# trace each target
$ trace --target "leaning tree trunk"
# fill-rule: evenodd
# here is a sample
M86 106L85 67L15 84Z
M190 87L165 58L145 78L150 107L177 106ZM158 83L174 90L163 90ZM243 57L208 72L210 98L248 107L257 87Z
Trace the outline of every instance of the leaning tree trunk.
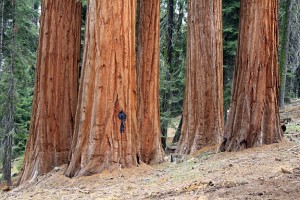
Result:
M239 42L234 76L231 106L225 131L225 135L221 150L232 151L269 144L280 141L282 137L279 118L278 103L279 77L277 60L278 56L278 0L242 0L241 3L239 33Z
M72 144L72 156L70 164L65 174L69 177L99 173L106 169L112 170L121 167L129 167L138 165L138 144L136 108L136 84L135 51L135 0L112 1L113 0L89 0L88 13L86 24L86 32L83 68L78 103L74 136ZM119 116L124 119L124 112L127 116L125 124L119 120Z
M188 16L188 39L187 58L186 85L183 118L182 132L177 151L179 153L191 153L205 146L210 146L219 144L223 133L223 93L222 88L223 84L222 55L222 0L204 0L200 1L196 0L190 0L188 4L189 13Z
M173 144L177 144L180 138L181 134L183 120L183 116L180 117L180 122L177 128L174 136L172 142Z
M137 58L137 80L138 84L137 89L138 102L137 106L138 120L138 132L140 136L140 141L139 148L142 161L149 164L158 163L163 161L163 153L161 141L160 116L159 105L159 48L160 26L159 28L160 20L160 0L140 0L139 11L138 43Z
M80 37L81 15L81 4L76 0L43 0L42 5L41 22L36 77L33 105L30 128L30 133L26 148L24 162L20 181L22 182L32 178L37 175L49 172L54 167L68 162L68 158L71 146L72 136L74 128L74 122L77 100L78 78L78 66L80 54Z

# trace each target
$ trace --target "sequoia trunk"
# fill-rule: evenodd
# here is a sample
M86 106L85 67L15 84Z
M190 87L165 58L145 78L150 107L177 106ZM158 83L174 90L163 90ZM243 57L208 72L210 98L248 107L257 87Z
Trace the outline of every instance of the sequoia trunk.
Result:
M163 153L161 141L160 116L159 105L159 41L160 33L159 29L160 19L160 0L155 0L151 1L147 0L140 0L139 11L140 12L139 19L138 36L137 65L138 97L138 132L140 136L140 148L141 160L146 163L158 163L163 161Z
M239 42L233 83L232 100L225 131L225 138L220 150L232 151L269 144L280 141L282 137L280 125L278 105L279 76L277 59L278 61L278 0L242 0L241 3L239 33Z
M88 4L88 14L86 24L86 31L82 75L77 110L75 130L72 145L72 153L70 165L65 173L69 177L99 173L106 169L111 169L134 166L138 165L138 144L136 108L136 79L135 56L135 13L136 5L135 0L125 0L121 1L105 0L90 0ZM119 117L125 120L124 112L126 115L126 121L122 123Z
M188 16L188 37L186 83L183 118L182 132L177 151L179 153L191 153L205 146L210 146L220 144L224 128L223 121L223 90L222 41L222 0L204 0L200 1L196 0L190 0L188 4L189 13Z
M20 181L22 182L32 178L37 175L47 173L54 167L68 162L69 150L70 152L77 100L78 79L78 67L80 52L80 37L81 15L81 3L75 0L42 0L41 22L36 77L34 96L29 138L27 142L23 167Z

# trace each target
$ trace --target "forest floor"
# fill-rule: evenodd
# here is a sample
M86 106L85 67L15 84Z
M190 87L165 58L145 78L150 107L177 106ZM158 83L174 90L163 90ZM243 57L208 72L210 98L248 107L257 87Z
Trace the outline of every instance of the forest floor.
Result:
M138 167L110 172L104 172L100 174L86 177L70 178L63 176L63 172L66 166L62 166L53 170L49 174L39 177L35 180L15 188L8 192L0 192L0 199L18 199L22 200L31 199L37 199L50 200L59 199L63 200L82 199L90 200L95 199L169 199L200 199L198 200L211 199L248 199L293 200L300 199L300 102L295 102L291 105L286 107L281 113L281 118L288 121L285 139L279 143L232 153L226 152L218 153L212 148L208 148L197 152L192 156L188 156L184 158L177 163L166 162L162 164L154 166L141 165Z

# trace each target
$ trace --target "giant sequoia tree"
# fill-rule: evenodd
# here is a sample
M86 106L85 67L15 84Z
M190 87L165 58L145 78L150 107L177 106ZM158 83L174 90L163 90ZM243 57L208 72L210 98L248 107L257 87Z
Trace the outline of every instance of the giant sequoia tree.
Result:
M225 131L225 138L221 150L233 151L277 142L281 139L282 135L280 125L278 106L278 91L279 87L278 58L277 52L278 48L278 0L242 0L241 3L239 33L239 39L238 50L235 69L233 85L232 100Z
M140 136L140 152L141 160L146 163L158 163L163 161L163 153L161 143L160 116L159 109L159 35L159 24L160 20L159 16L160 8L160 0L155 0L151 1L147 0L139 0L139 17L138 38L137 61L138 103L138 132Z
M222 55L222 0L204 0L200 1L194 0L190 0L188 4L189 13L188 16L188 38L187 59L186 82L182 131L177 152L184 153L190 153L199 149L204 146L215 145L220 143L223 131L223 93L222 89L223 84Z
M72 157L68 168L65 174L70 177L84 175L89 175L95 173L99 173L105 169L112 169L122 167L130 167L138 164L138 144L136 108L136 79L135 56L135 0L111 1L113 0L90 0L88 4L88 11L86 25L85 47L84 52L83 65L75 125L74 135L72 145ZM126 113L126 121L124 121L125 115ZM119 118L123 119L123 123Z
M80 48L81 3L76 0L42 0L41 21L36 78L32 114L30 128L30 134L27 143L23 167L21 174L21 182L25 181L37 175L49 172L54 167L68 162L69 151L71 147L71 139L73 131L77 98L77 79Z

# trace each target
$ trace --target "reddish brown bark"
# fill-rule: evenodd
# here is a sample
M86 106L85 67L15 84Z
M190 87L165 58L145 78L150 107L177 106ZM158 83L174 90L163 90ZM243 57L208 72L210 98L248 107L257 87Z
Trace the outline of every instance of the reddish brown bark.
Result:
M278 65L277 61L278 57L278 0L242 0L241 4L239 34L239 40L236 64L234 75L232 99L230 111L226 126L224 142L220 150L233 151L258 146L265 144L269 144L280 141L282 137L280 125L278 105L279 76L278 71Z
M135 56L135 0L125 0L121 1L105 0L90 0L88 6L88 14L86 23L85 49L81 82L77 109L76 122L72 146L72 155L70 164L65 174L69 177L99 173L106 169L111 169L134 166L138 165L138 144L136 108L136 79ZM127 115L125 126L125 130L121 135L120 128L121 121L118 118L118 114L122 109Z
M223 81L222 58L223 60L222 49L222 0L190 0L188 3L189 14L188 15L188 38L187 59L186 82L186 86L183 118L182 133L177 150L178 153L191 153L205 146L215 145L220 143L223 132Z
M151 1L147 0L140 0L139 5L139 13L140 11L139 20L138 34L137 67L138 95L138 132L140 136L140 151L141 161L150 164L158 163L163 161L163 153L161 141L160 119L159 102L159 43L160 31L159 27L160 21L160 0L155 0Z
M20 182L23 182L35 176L49 172L52 168L68 162L69 151L71 146L71 139L73 131L77 99L77 82L78 66L80 54L80 37L81 15L81 3L75 0L44 0L42 3L41 22L37 66L34 96L29 138L27 142L23 167Z

